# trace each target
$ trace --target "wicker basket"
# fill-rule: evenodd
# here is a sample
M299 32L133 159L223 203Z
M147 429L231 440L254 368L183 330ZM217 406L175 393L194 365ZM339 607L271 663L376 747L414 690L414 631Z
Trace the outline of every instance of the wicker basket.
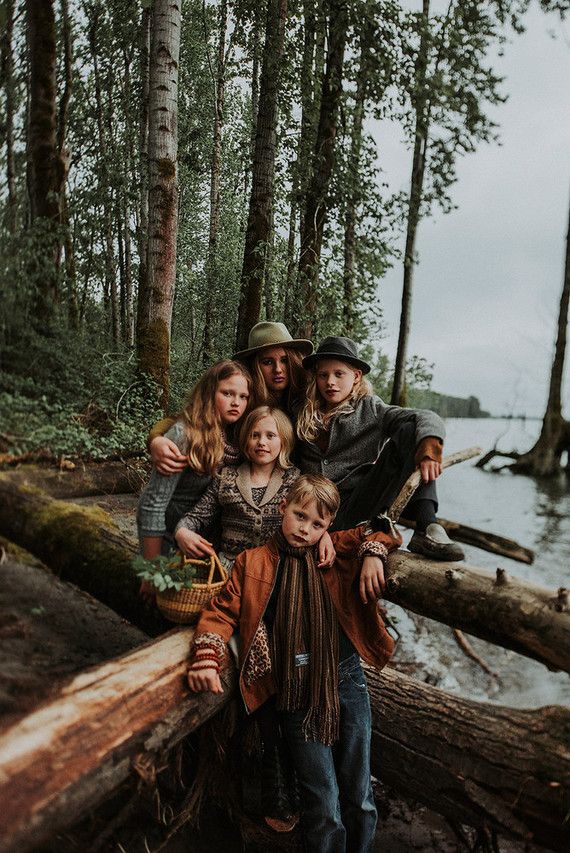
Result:
M161 592L157 591L156 598L157 605L162 614L170 621L181 624L191 624L197 621L201 611L206 605L227 583L228 575L217 556L213 554L210 558L198 559L193 559L181 556L182 565L192 564L196 566L196 575L190 589L184 588L178 591L172 589ZM214 576L217 570L221 580L214 581Z

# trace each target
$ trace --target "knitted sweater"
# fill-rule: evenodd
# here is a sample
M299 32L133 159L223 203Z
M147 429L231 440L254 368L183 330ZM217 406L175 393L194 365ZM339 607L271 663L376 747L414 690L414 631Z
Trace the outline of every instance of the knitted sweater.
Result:
M201 475L188 466L184 471L169 475L163 475L153 468L150 480L140 496L137 514L137 521L140 541L144 537L162 536L167 532L173 532L180 518L194 506L204 493L212 480L211 475ZM187 443L183 420L178 420L164 435L173 441L183 453L187 453ZM223 460L223 464L228 465L233 461L227 453ZM237 461L239 457L237 449L230 454Z
M258 506L253 499L249 462L244 462L238 468L226 467L217 475L196 505L178 523L176 530L183 528L200 533L219 518L222 529L220 555L226 563L232 562L239 553L245 549L259 546L266 541L281 524L279 505L300 473L296 468L282 469L277 464L272 473L263 497Z

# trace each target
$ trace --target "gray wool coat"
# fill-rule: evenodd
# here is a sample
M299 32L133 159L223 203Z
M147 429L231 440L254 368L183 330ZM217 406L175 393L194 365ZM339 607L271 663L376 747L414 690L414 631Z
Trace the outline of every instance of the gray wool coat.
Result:
M339 413L331 422L328 447L324 451L314 442L299 441L295 455L296 461L303 473L320 473L332 480L345 494L353 491L366 472L368 465L376 460L385 442L396 434L400 427L411 423L415 424L416 448L424 438L433 437L443 440L445 436L445 425L440 416L429 410L411 409L388 405L378 396L370 395L361 398L352 406Z

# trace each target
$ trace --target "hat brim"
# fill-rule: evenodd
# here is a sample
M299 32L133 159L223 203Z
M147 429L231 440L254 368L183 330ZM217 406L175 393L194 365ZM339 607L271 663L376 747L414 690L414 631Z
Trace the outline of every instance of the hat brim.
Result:
M293 339L288 341L278 341L265 343L261 345L237 352L233 356L234 359L245 359L265 349L276 347L281 347L285 349L294 349L299 351L303 354L310 355L314 348L312 342L306 339Z
M326 352L318 351L304 358L302 364L305 369L312 369L319 360L332 359L347 363L356 368L362 371L363 374L368 374L371 369L370 365L360 359L336 352Z

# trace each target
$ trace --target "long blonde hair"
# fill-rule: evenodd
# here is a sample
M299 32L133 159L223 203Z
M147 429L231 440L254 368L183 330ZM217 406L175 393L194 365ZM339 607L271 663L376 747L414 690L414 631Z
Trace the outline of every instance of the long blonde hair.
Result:
M295 398L301 399L307 385L307 372L302 365L303 354L292 347L288 347L280 344L274 346L282 346L288 357L288 385L286 391L287 405ZM276 396L272 395L266 384L260 365L260 361L265 350L273 347L269 346L256 353L251 360L251 370L253 382L253 395L256 405L263 405L276 406L280 401Z
M215 396L219 383L236 375L242 375L246 380L250 396L252 392L252 381L250 373L244 365L236 361L223 360L211 366L202 376L192 390L184 407L179 416L183 421L187 440L187 455L190 467L199 474L213 475L224 454L224 432L222 420L215 404ZM245 411L249 410L251 396Z
M277 431L281 441L281 449L277 461L280 467L284 469L291 468L292 464L289 457L293 449L295 438L293 426L288 416L279 408L268 406L258 406L245 417L240 428L239 437L239 447L243 455L247 457L247 443L257 423L264 418L270 416L275 420Z
M313 442L321 431L329 429L331 420L348 405L346 400L326 412L324 408L325 403L317 388L316 375L318 367L318 361L315 365L307 387L305 403L298 416L296 427L298 437L309 442ZM372 388L368 380L362 376L354 387L348 401L349 405L354 405L357 401L364 397L372 394ZM344 362L352 369L354 369L348 362Z

